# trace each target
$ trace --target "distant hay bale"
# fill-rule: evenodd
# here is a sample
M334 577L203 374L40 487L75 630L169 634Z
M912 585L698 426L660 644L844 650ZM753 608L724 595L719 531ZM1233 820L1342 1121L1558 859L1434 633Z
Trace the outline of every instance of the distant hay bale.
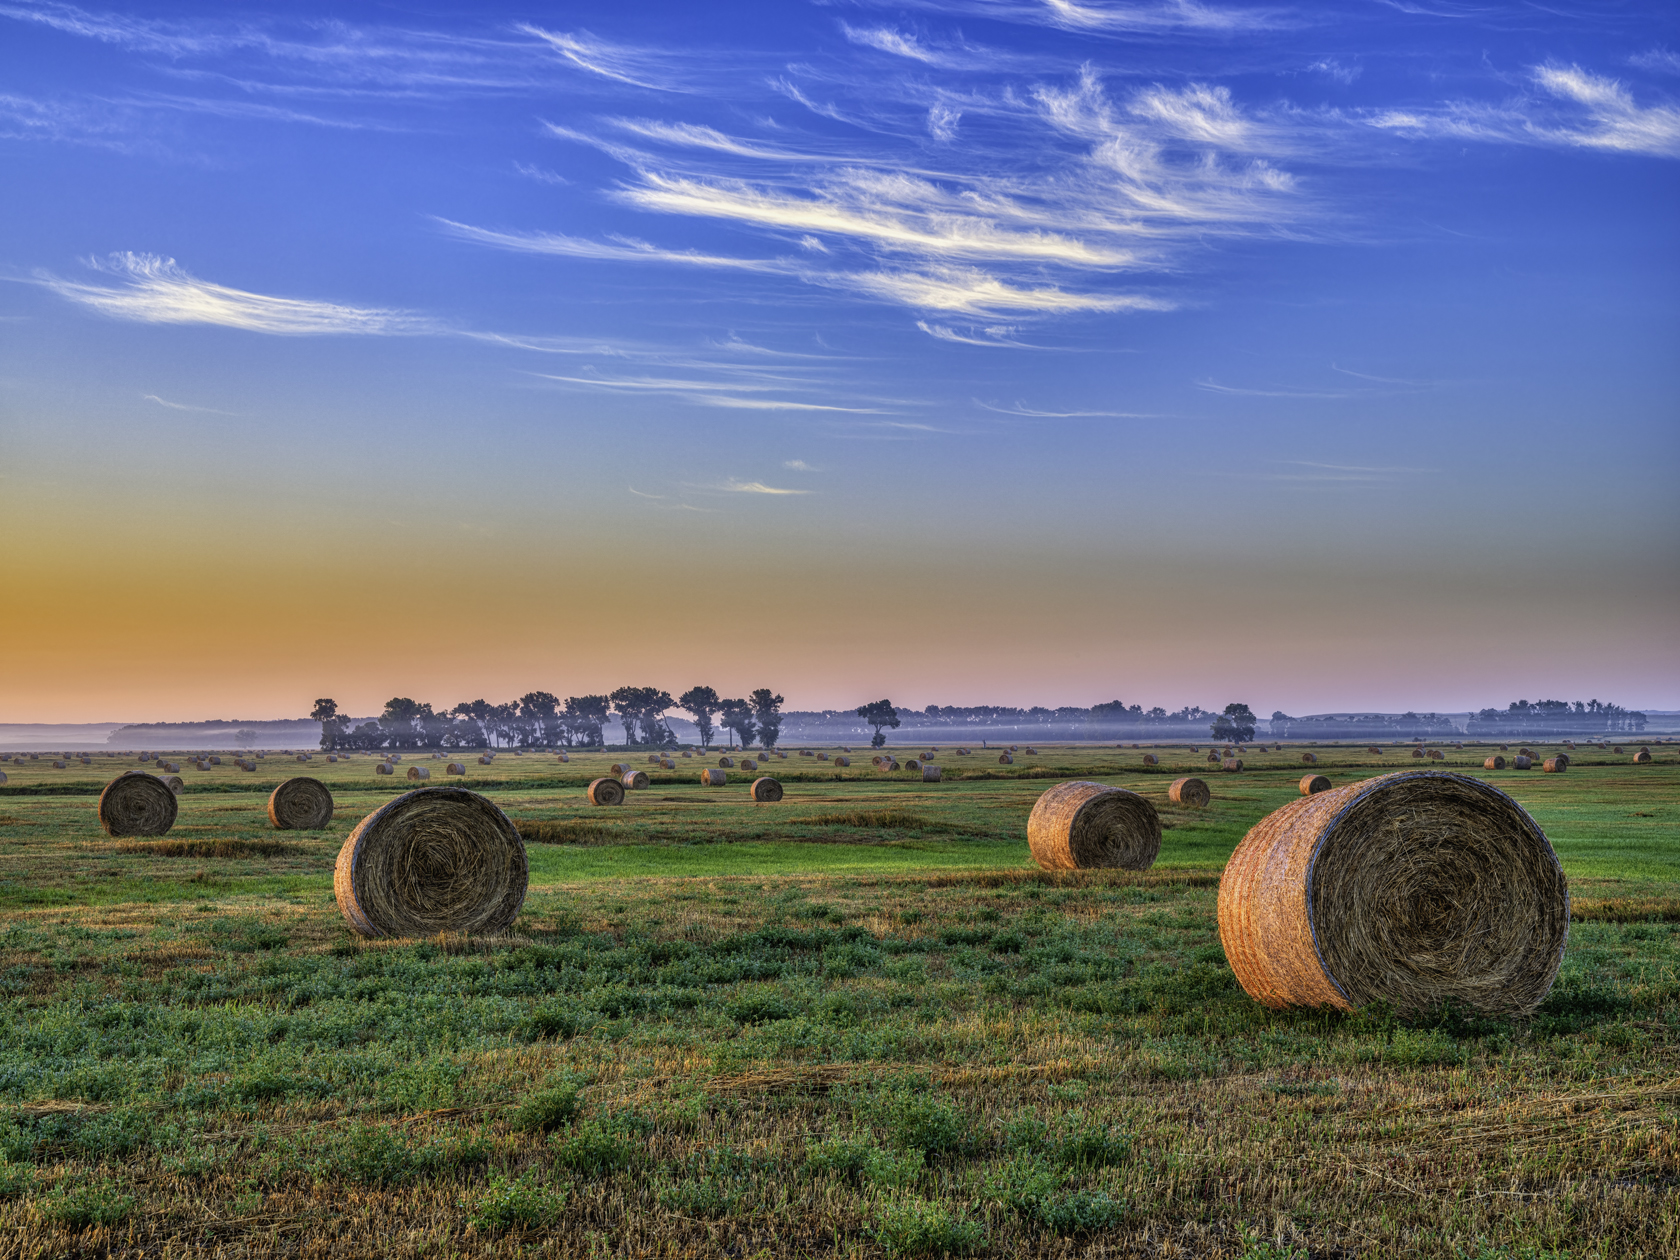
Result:
M296 762L303 763L307 762L310 758L306 755L302 754L295 755Z
M850 765L850 758L843 755L838 755L832 758L832 763L838 766L847 767ZM1647 760L1649 759L1647 754Z
M336 763L339 759L336 754L329 754L326 760L330 763Z
M1029 746L1024 750L1025 755L1032 756L1039 755L1036 748ZM1014 751L1013 746L1011 751Z
M1159 758L1154 754L1145 754L1142 760L1143 764L1153 766L1159 764Z
M701 772L700 781L703 786L724 786L727 781L727 772L723 769L706 769Z
M465 776L467 772L466 767L463 763L457 762L448 762L445 767L445 771L446 775L460 776Z
M1320 774L1308 774L1299 781L1299 791L1302 796L1309 796L1329 790L1333 787L1331 780L1327 776Z
M1304 764L1316 764L1318 759L1315 753L1309 752L1303 752L1301 755L1301 762Z
M477 763L483 766L488 766L493 764L493 759L487 755L482 755L477 759Z
M430 769L426 767L415 765L411 765L407 771L407 779L411 781L430 779Z
M1519 748L1519 755L1526 757L1533 758L1534 755L1529 748L1525 747Z
M222 764L222 759L218 756L210 756L208 759L211 765L218 765ZM91 764L90 758L83 758L84 764Z
M922 767L922 760L915 758L908 758L904 764L906 769L913 772L919 771Z
M1075 781L1058 784L1041 795L1028 819L1029 848L1040 867L1047 870L1071 870L1109 868L1144 870L1153 864L1159 852L1162 830L1156 810L1145 798L1133 792L1092 782Z
M882 763L881 770L889 772L898 772L901 768L900 764L896 759L888 758Z
M1220 762L1222 771L1227 772L1241 772L1244 768L1244 764L1241 759L1233 758L1226 758Z
M52 763L52 768L59 769L67 769L67 763L63 760L54 760Z
M569 764L569 754L564 752L556 753L557 763L562 764Z
M879 767L885 759L881 755L876 755L871 758L872 765Z
M1546 835L1512 799L1482 781L1451 772L1414 770L1392 773L1290 802L1255 825L1236 849L1219 883L1218 914L1222 942L1235 975L1249 995L1270 1008L1328 1006L1350 1011L1381 1000L1404 1012L1434 1011L1447 1003L1492 1014L1521 1015L1533 1010L1550 990L1562 959L1570 917L1565 877Z
M1553 759L1560 763L1559 768L1561 770L1567 768L1571 761L1570 757L1566 754L1560 753Z
M313 778L295 777L284 781L273 790L267 804L267 811L270 822L277 830L322 830L332 821L334 805L332 795L325 785Z
M1511 764L1512 768L1519 770L1531 769L1534 760L1529 756L1520 753L1513 757Z
M1444 753L1436 749L1430 749L1425 755L1432 760L1444 760Z
M936 783L942 781L942 768L937 765L923 763L921 774L923 782L932 782Z
M1623 754L1624 750L1622 746L1616 746L1613 748L1613 752L1618 755Z
M1004 765L1012 765L1014 761L1013 755L1007 752L999 755L998 759L998 763Z
M686 759L692 758L693 754L690 750L682 750L681 756Z
M340 908L354 930L366 937L425 937L447 932L497 936L511 926L524 901L529 879L525 846L514 824L488 799L457 785L419 788L403 794L364 817L344 843L335 865L334 890Z
M622 804L625 798L625 790L623 785L618 779L604 777L593 780L588 786L587 795L590 804L598 806L613 806Z
M639 770L630 770L620 776L620 781L626 789L637 790L646 789L650 783L649 777L645 771Z
M758 767L758 763L749 757L742 760L739 768L745 773L752 773L756 771Z
M631 770L632 767L627 763L613 762L610 767L610 771L613 776L620 777Z
M170 789L173 794L178 795L184 790L184 780L177 774L170 774L159 776L161 781Z
M146 772L136 770L126 772L107 784L99 797L98 817L105 834L114 837L162 836L168 832L176 820L178 809L176 794L164 781Z
M655 753L647 755L647 760L648 764L656 764L663 759L660 754Z
M798 753L799 756L805 757L809 757L813 756L812 751L807 749L801 749Z
M1222 759L1217 751L1210 751L1206 758L1207 762L1211 764L1216 764Z
M1199 808L1206 807L1211 799L1211 792L1204 780L1194 777L1185 777L1175 780L1168 788L1168 798L1172 803Z
M1414 748L1411 755L1415 759L1423 759L1424 755L1424 751L1419 748Z
M1569 765L1567 758L1561 756L1547 759L1542 763L1543 773L1562 773L1566 771Z
M734 768L735 764L734 760L726 755L718 759L718 766L725 769Z
M659 767L664 770L674 770L676 766L675 760L670 758L664 758L659 763Z
M830 756L827 752L824 752L816 754L816 760L825 761L830 760Z
M1382 749L1377 746L1367 746L1367 753L1375 755L1381 755Z
M1633 755L1633 760L1634 764L1649 764L1652 760L1652 755L1646 750L1642 750Z
M1487 758L1484 762L1484 770L1503 770L1506 765L1504 756L1495 755Z
M772 803L781 801L784 795L782 785L775 779L767 776L756 778L749 787L753 801L760 803Z

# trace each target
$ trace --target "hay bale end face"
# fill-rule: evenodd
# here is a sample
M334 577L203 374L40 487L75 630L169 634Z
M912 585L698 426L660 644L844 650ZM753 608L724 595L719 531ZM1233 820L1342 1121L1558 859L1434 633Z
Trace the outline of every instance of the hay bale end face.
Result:
M1159 758L1154 754L1145 754L1142 760L1144 765L1154 766L1159 764Z
M1649 764L1653 760L1651 755L1648 751L1642 750L1634 755L1633 760L1634 764Z
M335 868L334 886L337 902L352 928L365 937L425 937L447 931L483 935L501 934L511 925L523 904L529 880L525 846L512 822L488 799L459 786L436 786L406 792L364 818L342 846Z
M906 769L913 772L919 771L922 767L922 760L917 758L909 758L904 764Z
M1245 766L1241 759L1231 758L1227 758L1220 763L1223 771L1231 773L1241 772Z
M781 801L784 795L782 785L774 778L766 776L755 779L752 783L750 788L752 799L759 803L772 803Z
M106 785L99 798L98 813L100 825L108 836L118 837L161 836L168 832L176 820L178 809L175 790L163 780L144 771L127 771Z
M998 758L998 763L1004 765L1011 765L1015 762L1011 753L1002 753Z
M734 768L735 764L734 760L727 756L718 758L718 766L725 769Z
M1318 759L1315 753L1309 752L1303 752L1301 755L1301 762L1304 764L1316 764Z
M1144 797L1127 790L1091 782L1075 781L1056 785L1044 793L1035 804L1028 820L1028 844L1039 867L1048 870L1115 868L1144 870L1153 864L1159 852L1162 830L1156 810Z
M625 798L624 785L617 778L597 778L588 785L587 794L590 804L598 806L612 806L622 804Z
M848 767L850 764L850 758L841 754L840 756L835 756L832 760L833 764L843 767Z
M727 772L722 769L706 769L701 772L700 781L703 786L724 786L727 781Z
M463 776L467 773L465 764L458 762L449 762L445 767L446 775Z
M332 820L334 805L332 796L326 786L313 778L298 777L284 781L275 788L267 803L268 816L272 825L279 830L320 830L328 826Z
M1194 777L1186 777L1175 780L1168 788L1168 798L1172 803L1197 808L1205 808L1211 801L1211 792L1204 780Z
M160 776L160 780L169 788L172 793L178 796L184 790L184 780L174 774Z
M816 754L816 760L825 761L830 760L830 755L825 752Z
M414 765L408 768L406 778L411 781L429 779L430 775L430 768Z
M1309 796L1329 790L1334 786L1328 777L1321 774L1310 774L1303 777L1299 782L1299 791L1302 796Z
M1484 762L1484 770L1503 770L1506 764L1503 756L1495 755L1487 758Z
M1492 1014L1522 1014L1533 1010L1550 990L1561 961L1570 918L1567 885L1551 845L1537 825L1514 801L1488 784L1450 772L1416 770L1385 775L1290 802L1255 825L1235 851L1220 881L1218 910L1221 939L1233 971L1249 995L1270 1008L1328 1006L1351 1011L1381 999L1406 1012L1433 1011L1447 1002Z
M394 769L391 764L384 762L380 762L375 764L375 772L376 776L386 776L394 774Z
M620 779L623 787L633 790L645 789L649 786L650 780L646 772L641 770L632 770L623 774Z
M1562 773L1566 771L1569 764L1567 758L1561 757L1547 758L1542 764L1543 773Z

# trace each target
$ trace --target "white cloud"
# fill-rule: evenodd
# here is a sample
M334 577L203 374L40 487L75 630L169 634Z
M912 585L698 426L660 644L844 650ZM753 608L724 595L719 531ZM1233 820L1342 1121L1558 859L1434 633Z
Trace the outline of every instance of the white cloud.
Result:
M783 467L794 471L805 472L816 472L820 470L801 459L783 460Z
M600 260L651 262L784 273L794 271L792 267L776 260L737 258L699 253L695 251L662 249L633 238L617 238L614 244L543 232L501 232L436 218L448 233L460 239L511 251Z
M992 275L974 268L945 267L920 271L881 271L832 274L823 278L825 282L920 309L987 315L1014 312L1049 314L1100 311L1171 309L1171 303L1133 295L1077 293L1050 286L1029 289L1014 287Z
M807 495L815 492L808 490L773 487L757 481L743 481L732 479L712 486L700 487L731 493L742 493L779 496L790 496Z
M150 323L209 324L277 335L412 335L442 331L433 321L410 312L351 306L253 293L200 280L181 269L174 260L147 254L120 253L95 266L120 278L120 287L85 284L43 274L38 281L62 296L111 317Z
M143 394L141 398L168 409L188 412L203 413L230 416L237 414L232 412L210 407L182 403L168 400L154 394Z
M634 86L669 92L687 91L670 70L670 59L649 51L611 43L584 33L550 31L532 24L520 24L515 29L541 41L567 62L592 74ZM655 81L662 74L664 81Z
M902 34L896 30L882 27L856 28L842 21L841 28L848 40L854 44L931 65L941 64L942 58L936 53L924 47L914 36Z

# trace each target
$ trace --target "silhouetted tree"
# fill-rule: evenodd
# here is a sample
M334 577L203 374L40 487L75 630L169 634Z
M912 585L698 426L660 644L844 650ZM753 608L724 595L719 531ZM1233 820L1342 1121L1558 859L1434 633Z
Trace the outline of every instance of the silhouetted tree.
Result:
M677 698L676 704L692 716L698 731L702 750L710 746L714 730L713 715L719 711L722 702L714 688L707 686L694 686Z
M588 695L580 697L568 697L565 703L562 720L568 734L574 741L588 745L604 745L602 727L608 718L611 701L607 695Z
M777 741L782 720L780 709L784 699L767 688L760 688L750 692L749 701L758 726L758 738L765 749L773 749Z
M871 743L872 747L883 747L887 740L882 728L897 728L901 724L896 710L889 700L885 699L859 707L856 711L858 716L875 729Z
M347 719L339 718L336 702L329 698L317 699L310 715L311 719L321 723L320 747L325 750L335 748L347 725ZM256 733L251 732L251 742L255 743Z
M1216 717L1210 728L1212 736L1216 741L1231 742L1239 746L1253 739L1257 719L1246 704L1233 703L1226 706L1222 715Z
M721 724L740 738L741 746L744 750L751 745L757 733L757 725L754 719L752 707L748 701L737 699L721 700Z

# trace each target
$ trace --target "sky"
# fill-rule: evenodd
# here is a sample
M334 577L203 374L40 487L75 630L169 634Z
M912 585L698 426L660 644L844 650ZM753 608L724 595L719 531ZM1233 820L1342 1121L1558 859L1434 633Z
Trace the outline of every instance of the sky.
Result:
M302 717L320 695L360 714L399 694L439 704L639 685L779 690L793 709L898 704L1249 704L1257 711L1462 710L1544 697L1680 709L1680 9L1671 4L1345 0L1314 5L1050 0L668 4L66 4L0 0L0 721Z

